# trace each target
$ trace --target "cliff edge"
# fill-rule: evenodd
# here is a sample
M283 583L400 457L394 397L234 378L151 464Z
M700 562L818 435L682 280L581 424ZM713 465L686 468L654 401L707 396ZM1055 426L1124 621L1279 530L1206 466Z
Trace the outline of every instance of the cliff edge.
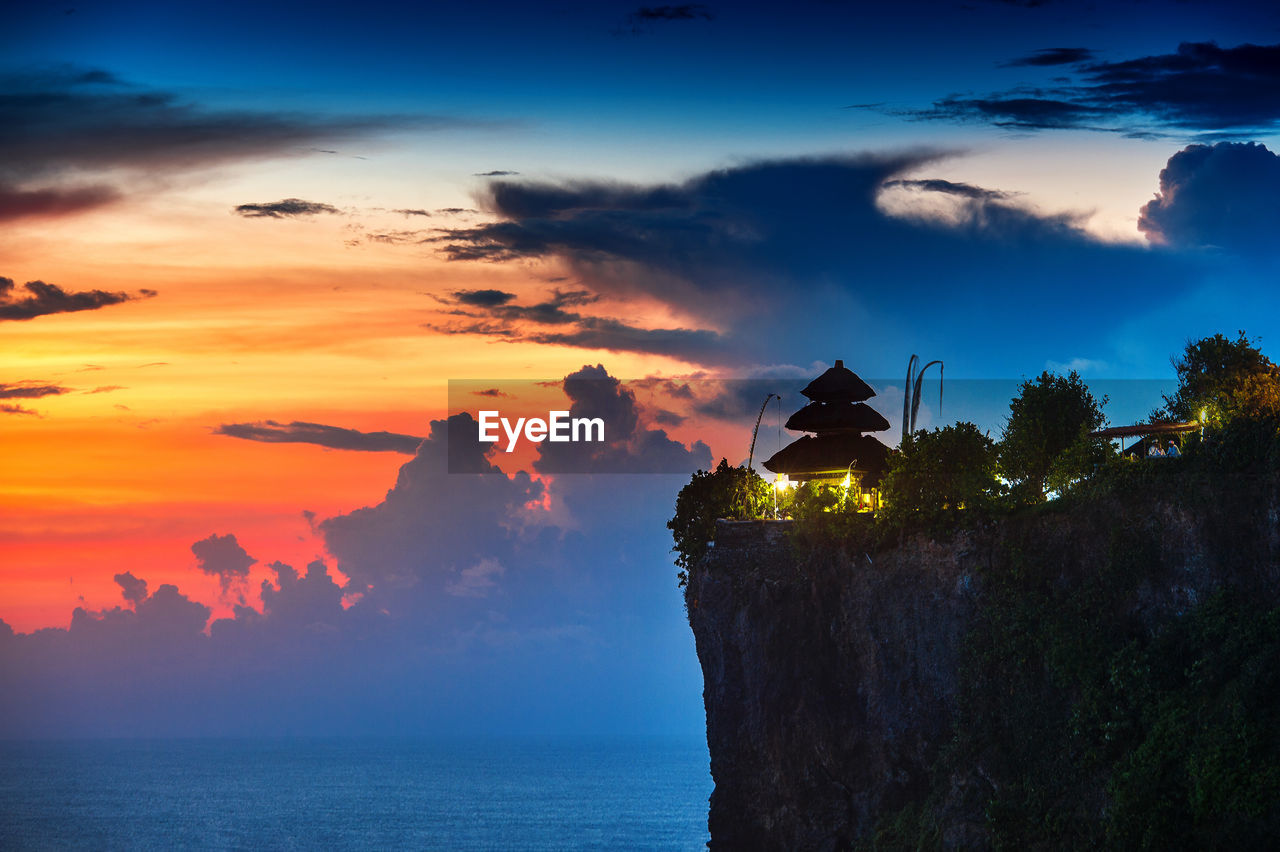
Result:
M1187 694L1194 687L1175 681L1212 640L1189 617L1225 589L1249 606L1276 606L1280 539L1274 480L1221 493L1201 491L1184 500L1142 491L1119 498L1041 507L936 541L919 535L873 552L849 541L804 539L790 522L718 522L713 546L689 574L685 598L702 668L713 789L709 815L711 849L834 850L866 846L983 847L998 840L1024 843L1125 845L1127 806L1142 830L1142 773L1152 727L1166 724L1147 705ZM1246 811L1242 831L1266 832L1280 819L1273 801ZM1189 658L1161 673L1172 640ZM1132 657L1135 686L1114 685ZM1270 701L1266 683L1238 701Z

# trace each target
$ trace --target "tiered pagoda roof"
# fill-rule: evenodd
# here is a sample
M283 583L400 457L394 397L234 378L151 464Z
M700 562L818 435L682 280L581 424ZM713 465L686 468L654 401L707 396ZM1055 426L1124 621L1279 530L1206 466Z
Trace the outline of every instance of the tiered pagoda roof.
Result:
M838 359L833 366L809 384L801 393L812 401L791 416L786 423L788 430L810 432L789 444L763 463L767 470L801 480L842 478L847 473L858 474L864 486L875 486L884 471L889 449L877 439L864 433L889 430L891 424L863 401L875 395L875 391Z

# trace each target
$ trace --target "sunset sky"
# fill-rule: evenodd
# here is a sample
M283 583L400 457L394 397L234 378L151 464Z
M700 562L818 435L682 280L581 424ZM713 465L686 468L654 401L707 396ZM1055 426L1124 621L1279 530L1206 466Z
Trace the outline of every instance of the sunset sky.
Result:
M701 682L663 527L686 474L559 474L545 455L467 457L503 475L449 474L445 438L464 426L448 382L547 383L563 401L633 421L618 463L656 451L677 471L745 457L760 387L717 380L759 378L796 385L838 358L875 383L888 416L909 355L945 360L948 380L1016 380L1076 368L1088 381L1168 380L1171 356L1189 339L1246 329L1274 359L1280 335L1275 289L1280 202L1280 10L1249 2L968 2L637 5L633 3L7 3L0 23L0 674L0 734L592 730L699 731ZM1161 401L1148 382L1118 404L1111 418L1141 416ZM974 418L997 430L999 399ZM660 396L692 378L693 397Z

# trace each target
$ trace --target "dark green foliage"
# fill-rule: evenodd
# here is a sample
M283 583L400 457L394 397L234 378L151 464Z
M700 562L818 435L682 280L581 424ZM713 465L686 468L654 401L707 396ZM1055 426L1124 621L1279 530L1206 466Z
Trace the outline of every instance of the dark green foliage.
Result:
M934 532L954 528L962 510L967 512L970 520L990 512L998 493L998 481L996 475L996 449L994 443L971 423L964 422L928 432L921 431L909 436L899 451L890 456L888 469L880 484L884 506L879 515L887 526L901 530L926 530Z
M1045 481L1047 488L1060 496L1067 494L1081 485L1091 477L1102 467L1118 457L1116 453L1105 439L1090 438L1084 429L1076 440L1070 444L1051 462Z
M1118 759L1106 790L1112 803L1107 826L1109 844L1134 849L1197 848L1267 848L1280 833L1280 609L1267 610L1238 595L1223 591L1208 601L1189 618L1172 624L1147 646L1122 655L1111 664L1115 671L1104 699L1132 719L1130 748Z
M1003 520L980 575L981 601L965 641L953 741L935 767L935 791L884 818L868 846L879 849L938 848L943 806L954 811L954 778L970 778L964 811L984 816L991 847L1010 849L1270 849L1280 832L1280 593L1274 587L1267 536L1280 473L1280 431L1275 420L1236 418L1181 459L1158 462L1113 461L1067 498ZM1200 556L1220 579L1199 605L1190 595L1185 610L1151 601L1194 581L1165 567L1164 544L1176 534L1181 512L1197 517Z
M1091 474L1099 449L1089 450L1087 433L1099 429L1104 422L1102 407L1107 399L1096 400L1075 371L1064 377L1046 371L1034 380L1024 382L1010 405L1010 414L999 445L999 461L1002 474L1012 485L1016 500L1021 503L1043 502L1052 472L1056 484L1070 484Z
M841 553L855 564L861 567L869 554L876 551L883 543L884 528L870 512L840 511L819 512L797 520L791 532L791 541L798 559L803 562L822 554L827 555Z
M1173 362L1179 378L1179 386L1173 397L1165 396L1165 407L1158 414L1173 420L1197 420L1204 411L1211 426L1219 426L1241 415L1254 418L1280 416L1280 367L1273 363L1240 331L1235 341L1219 334L1188 343L1182 355Z
M1070 542L1044 540L1041 525L1031 525L1007 542L1001 560L983 578L987 595L966 644L956 741L949 759L957 765L978 764L997 783L985 806L985 816L997 848L1096 847L1104 835L1097 808L1100 771L1095 758L1097 731L1081 722L1076 704L1080 696L1098 691L1106 660L1141 630L1125 605L1158 556L1158 530L1112 529L1109 560L1094 573L1079 577L1061 577L1057 567Z
M763 517L767 507L772 508L771 488L758 474L743 467L731 467L723 458L714 472L697 471L688 484L683 487L677 498L674 517L666 523L673 535L680 588L686 584L688 570L705 554L708 543L713 539L716 519L744 520Z

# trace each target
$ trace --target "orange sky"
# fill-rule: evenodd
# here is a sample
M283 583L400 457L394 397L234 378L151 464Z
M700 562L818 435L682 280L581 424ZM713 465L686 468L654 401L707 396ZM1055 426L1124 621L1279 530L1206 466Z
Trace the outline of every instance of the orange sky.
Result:
M13 239L0 249L0 273L20 283L37 278L70 290L159 291L156 297L93 310L5 323L1 383L37 382L66 388L64 394L8 401L37 413L5 415L0 446L0 617L19 631L67 624L74 605L98 608L121 603L112 575L128 570L155 586L168 581L223 613L238 594L223 595L216 579L199 573L189 545L212 534L232 533L259 562L251 575L250 601L271 560L300 566L324 553L303 512L322 518L377 502L392 485L405 454L336 451L310 445L259 443L213 434L219 424L268 420L313 422L361 430L426 435L432 418L445 415L448 378L559 378L586 363L605 362L613 375L629 376L685 367L671 360L447 336L421 327L441 317L435 295L456 289L500 287L534 299L551 290L551 271L489 264L445 264L423 246L347 245L354 235L405 227L405 217L363 208L310 220L250 220L230 215L227 202L195 202L152 198L67 220L24 220L8 229Z

